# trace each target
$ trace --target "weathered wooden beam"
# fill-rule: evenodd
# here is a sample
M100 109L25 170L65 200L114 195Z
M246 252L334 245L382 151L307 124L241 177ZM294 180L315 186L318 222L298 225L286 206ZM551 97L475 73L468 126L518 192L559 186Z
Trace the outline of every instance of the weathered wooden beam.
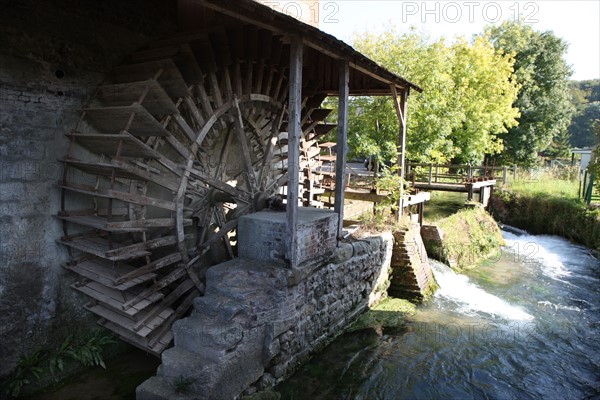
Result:
M338 238L342 238L343 234L344 202L345 176L345 170L347 150L348 111L349 85L349 63L346 61L340 61L339 78L338 120L335 172L336 171L335 197L334 210L338 215Z
M299 181L299 171L300 157L299 150L301 130L302 75L303 53L303 44L302 37L298 36L293 36L291 41L290 58L289 85L288 128L288 167L287 206L286 210L287 216L287 222L288 252L287 257L291 267L296 266L297 256L296 252L297 234L298 203Z
M397 141L397 147L398 155L397 164L399 167L399 172L401 179L398 219L400 219L403 213L403 194L404 188L403 188L405 177L405 162L406 140L407 105L407 100L409 92L408 88L402 91L400 100L395 85L391 83L390 88L392 93L393 101L399 122L399 133Z

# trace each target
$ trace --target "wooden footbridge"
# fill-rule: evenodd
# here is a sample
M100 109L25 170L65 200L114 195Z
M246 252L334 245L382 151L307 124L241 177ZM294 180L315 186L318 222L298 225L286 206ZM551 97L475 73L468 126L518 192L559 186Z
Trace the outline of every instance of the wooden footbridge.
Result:
M406 178L410 180L413 187L418 190L456 192L467 193L467 200L472 201L475 193L479 193L479 202L486 206L493 193L493 189L498 181L506 182L508 171L508 167L503 167L499 169L482 166L474 166L467 164L458 164L450 165L407 163ZM502 171L502 177L497 179L494 174L498 171Z

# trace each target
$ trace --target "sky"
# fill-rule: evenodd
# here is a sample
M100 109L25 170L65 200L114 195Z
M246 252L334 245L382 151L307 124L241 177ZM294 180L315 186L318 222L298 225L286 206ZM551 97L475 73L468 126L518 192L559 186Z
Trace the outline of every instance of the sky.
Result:
M553 31L555 35L564 39L570 45L565 58L573 71L572 80L600 79L600 0L551 0L523 1L509 0L483 1L468 0L462 1L432 0L422 1L392 0L320 0L318 16L315 9L311 10L311 18L318 18L320 29L351 44L354 32L380 32L389 24L396 26L400 32L407 32L412 27L434 39L444 36L451 39L457 36L464 36L469 38L474 34L480 33L486 25L498 24L507 19L515 19L520 15L538 31Z

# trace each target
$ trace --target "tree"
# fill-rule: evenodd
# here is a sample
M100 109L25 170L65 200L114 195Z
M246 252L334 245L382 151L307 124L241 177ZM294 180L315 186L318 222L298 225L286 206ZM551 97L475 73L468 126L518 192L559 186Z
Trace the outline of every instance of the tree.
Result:
M520 111L521 115L518 119L518 125L512 127L503 136L505 149L501 157L504 161L529 166L536 163L538 153L547 149L554 142L564 142L564 135L570 123L573 112L568 84L571 71L564 58L567 48L567 44L551 32L538 32L522 21L508 21L499 26L486 28L486 33L490 38L496 49L515 57L514 78L521 89L514 104Z
M582 148L592 147L599 143L599 139L594 133L594 120L600 120L600 79L587 81L573 82L570 85L572 100L576 110L571 123L568 129L570 137L570 142L573 147Z
M481 162L485 154L502 151L502 143L497 135L515 124L518 111L512 105L517 95L517 86L511 79L513 61L510 55L502 54L494 48L485 37L476 38L472 43L461 38L449 45L444 38L434 42L413 32L401 35L391 27L379 35L365 33L355 37L354 46L388 69L424 87L424 93L411 95L408 102L407 157L412 160L424 162L470 161ZM351 122L349 126L349 145L365 151L393 149L398 132L398 123L390 98L357 98L350 101Z
M588 167L589 171L595 174L596 184L597 190L600 191L600 145L597 145L593 151L592 162ZM600 119L596 119L598 120L593 121L593 130L595 134L598 143L600 143Z

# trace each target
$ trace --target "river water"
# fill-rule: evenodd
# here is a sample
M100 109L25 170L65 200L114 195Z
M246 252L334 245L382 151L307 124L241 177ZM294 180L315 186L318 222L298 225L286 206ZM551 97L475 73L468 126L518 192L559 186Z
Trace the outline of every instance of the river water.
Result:
M441 263L432 262L435 276L441 288L432 299L419 307L416 316L410 317L404 329L377 334L372 330L343 335L285 383L276 388L285 399L510 399L600 399L600 262L589 250L557 237L521 235L504 232L507 245L501 252L483 265L463 274L457 274Z

